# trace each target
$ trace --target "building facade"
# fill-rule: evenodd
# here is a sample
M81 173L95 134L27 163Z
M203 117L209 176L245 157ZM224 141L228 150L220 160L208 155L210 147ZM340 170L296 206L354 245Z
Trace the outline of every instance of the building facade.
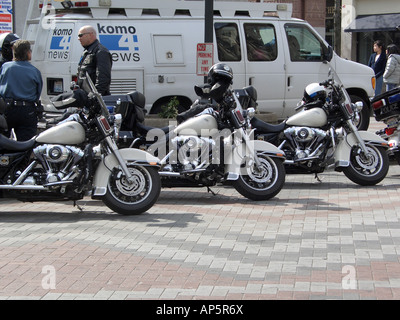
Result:
M341 53L343 57L366 64L372 51L374 40L382 40L386 45L394 43L400 46L400 4L399 0L342 0L342 24L341 22L342 36L341 42L342 48Z

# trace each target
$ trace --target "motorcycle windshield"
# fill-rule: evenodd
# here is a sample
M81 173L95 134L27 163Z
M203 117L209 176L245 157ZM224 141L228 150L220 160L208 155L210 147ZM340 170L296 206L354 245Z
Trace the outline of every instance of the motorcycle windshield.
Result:
M346 107L351 109L351 99L342 82L335 70L329 62L328 61L329 66L330 66L328 74L328 79L332 81L335 86L341 91L342 101L339 102L343 103Z

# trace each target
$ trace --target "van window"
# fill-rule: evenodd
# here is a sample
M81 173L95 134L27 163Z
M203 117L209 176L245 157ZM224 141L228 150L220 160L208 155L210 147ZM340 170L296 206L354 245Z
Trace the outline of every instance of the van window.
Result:
M275 29L273 25L263 24L249 24L245 23L244 26L246 42L247 53L247 57L249 61L274 61L277 57L277 47Z
M323 51L324 46L322 42L315 36L308 27L303 25L285 24L285 30L287 38L291 61L324 61L323 55L324 49Z
M216 37L218 52L218 57L219 61L241 61L241 53L239 36L237 24L233 23L215 23L215 29Z

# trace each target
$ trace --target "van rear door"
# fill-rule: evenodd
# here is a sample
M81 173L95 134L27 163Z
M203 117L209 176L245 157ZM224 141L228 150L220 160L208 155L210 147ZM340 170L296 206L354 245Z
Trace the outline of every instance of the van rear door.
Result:
M285 34L282 38L286 43L284 47L285 57L285 68L286 72L285 91L285 106L283 115L284 117L292 115L298 102L302 99L305 87L309 84L315 82L321 82L327 79L329 66L323 63L324 57L327 47L322 40L307 24L301 23L283 23L282 28Z

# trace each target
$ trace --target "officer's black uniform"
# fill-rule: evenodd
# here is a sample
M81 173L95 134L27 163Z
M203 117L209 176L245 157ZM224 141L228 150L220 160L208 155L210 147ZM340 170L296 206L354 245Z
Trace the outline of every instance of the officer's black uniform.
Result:
M78 67L78 85L81 86L83 81L79 79L86 77L86 72L88 72L98 92L102 95L110 95L111 72L112 64L112 57L108 49L104 46L96 39L92 44L85 48Z

